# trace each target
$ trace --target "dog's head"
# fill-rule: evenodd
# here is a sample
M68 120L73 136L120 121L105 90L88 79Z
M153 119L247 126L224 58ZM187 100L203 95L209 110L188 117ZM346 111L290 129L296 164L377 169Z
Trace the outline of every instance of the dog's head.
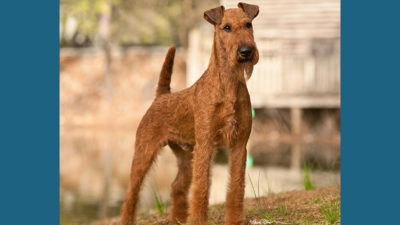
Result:
M250 78L254 65L258 62L259 54L254 39L252 22L259 12L259 6L243 3L239 3L238 8L225 10L223 6L211 9L204 12L204 18L209 22L215 26L215 40L222 51L225 51L231 66L243 64L247 75L247 79Z

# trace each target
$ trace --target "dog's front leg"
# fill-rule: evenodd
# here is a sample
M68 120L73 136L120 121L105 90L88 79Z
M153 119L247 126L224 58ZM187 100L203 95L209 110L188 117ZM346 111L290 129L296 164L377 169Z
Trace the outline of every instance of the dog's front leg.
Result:
M208 202L210 182L211 164L213 157L214 149L211 143L211 140L206 137L202 138L197 138L194 150L193 166L192 187L192 199L190 203L189 220L189 224L202 225L207 224L207 216Z
M232 148L230 154L229 158L230 176L230 181L228 190L227 194L226 207L226 225L240 225L244 224L243 207L244 194L245 186L245 178L246 156L247 153L245 144L241 144Z

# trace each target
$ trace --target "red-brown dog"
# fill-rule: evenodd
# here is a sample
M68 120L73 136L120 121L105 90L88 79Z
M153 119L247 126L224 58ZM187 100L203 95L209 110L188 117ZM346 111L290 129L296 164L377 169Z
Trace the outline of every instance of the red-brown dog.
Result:
M246 79L250 78L254 65L258 62L259 56L253 36L252 20L257 16L259 11L258 6L243 3L239 3L238 8L225 10L222 6L204 12L204 18L215 27L214 39L209 66L199 80L191 87L175 93L170 93L170 82L175 52L175 47L171 47L168 52L161 72L155 100L144 116L137 130L134 157L131 170L130 185L121 212L121 222L125 225L131 225L135 223L135 213L141 184L145 176L157 154L163 146L169 145L177 157L179 172L172 186L171 198L172 204L171 219L176 222L186 223L188 215L190 224L206 224L212 159L217 148L226 148L229 153L230 180L226 204L226 225L244 224L243 205L245 182L246 146L250 134L252 122L250 99L246 84ZM192 199L188 205L188 192L191 184Z

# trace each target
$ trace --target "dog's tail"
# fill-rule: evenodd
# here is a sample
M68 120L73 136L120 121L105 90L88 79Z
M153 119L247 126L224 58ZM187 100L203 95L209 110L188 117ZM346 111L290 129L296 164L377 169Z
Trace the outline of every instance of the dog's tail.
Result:
M160 73L160 75L156 92L156 97L157 97L163 94L170 93L170 86L171 78L173 67L175 54L176 48L175 46L171 46L168 51Z

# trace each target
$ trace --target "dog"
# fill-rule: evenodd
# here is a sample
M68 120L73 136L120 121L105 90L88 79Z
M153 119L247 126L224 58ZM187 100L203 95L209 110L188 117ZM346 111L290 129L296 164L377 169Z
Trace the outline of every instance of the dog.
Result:
M161 70L155 99L139 124L136 135L135 152L131 168L130 183L121 211L121 224L126 225L135 225L135 214L141 185L146 174L160 150L163 146L168 145L177 157L178 173L172 185L171 198L171 220L177 222L203 225L207 223L207 214L211 169L214 154L217 148L225 148L229 155L229 164L230 180L227 195L225 220L227 225L233 225L244 224L243 200L244 198L246 158L247 154L246 145L251 131L252 121L251 104L246 82L251 76L254 65L259 61L259 54L254 40L252 22L259 12L259 6L239 2L238 8L226 9L222 6L205 11L204 18L215 27L211 58L207 69L195 84L188 88L174 93L170 93L170 83L176 49L174 45L169 49ZM192 198L189 205L188 197L189 188Z

